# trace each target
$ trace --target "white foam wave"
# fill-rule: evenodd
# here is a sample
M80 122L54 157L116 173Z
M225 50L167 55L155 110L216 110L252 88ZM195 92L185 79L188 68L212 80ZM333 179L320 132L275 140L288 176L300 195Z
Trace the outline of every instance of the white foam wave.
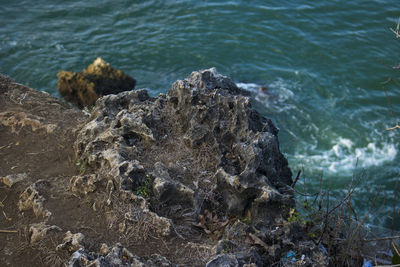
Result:
M292 92L292 88L295 88L296 85L291 85L287 83L282 79L278 78L278 79L269 84L264 85L266 89L263 92L261 89L262 85L254 83L237 83L237 86L241 88L251 92L255 100L264 105L267 110L275 112L283 112L289 110L296 109L296 106L288 100L294 97L294 93Z
M374 143L369 143L364 147L355 147L354 142L349 139L340 137L332 143L331 149L322 151L318 154L307 153L294 155L294 158L301 163L307 163L307 166L313 166L318 169L331 174L349 175L354 171L356 167L366 169L375 166L379 166L387 162L393 161L397 154L397 150L394 144L385 143L380 146Z
M290 85L286 83L283 79L280 78L267 85L262 85L254 83L236 83L237 86L253 93L256 95L255 98L260 101L261 100L265 100L267 97L270 101L272 97L276 101L284 101L294 96L294 94L290 88L289 90ZM261 86L265 86L265 91L261 91Z
M260 85L253 83L236 83L237 86L248 91L254 92L258 92L261 86L262 85Z
M306 120L307 125L302 125L310 134L307 142L297 141L301 142L296 153L287 156L292 159L291 162L293 168L306 166L316 171L321 171L325 174L340 176L351 176L355 169L366 169L377 166L381 166L388 162L394 161L397 155L397 145L389 142L378 142L382 138L377 138L361 145L355 139L353 140L335 135L328 148L321 149L318 143L319 138L317 137L322 135L331 136L332 133L327 133L323 130L313 123L312 116L298 107L296 107L295 94L299 89L299 85L295 83L291 83L279 78L267 85L267 92L260 92L261 85L256 83L237 83L237 86L242 88L251 92L255 100L263 104L267 110L275 112L285 112L294 118L291 120L296 123L300 117ZM297 139L297 133L286 130L293 138ZM382 133L370 133L375 136L380 136ZM371 127L373 129L378 127Z

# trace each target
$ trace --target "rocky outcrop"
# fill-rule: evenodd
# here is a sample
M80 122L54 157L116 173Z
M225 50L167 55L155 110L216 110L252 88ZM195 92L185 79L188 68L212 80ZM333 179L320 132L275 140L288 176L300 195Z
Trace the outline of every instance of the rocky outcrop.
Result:
M27 235L28 247L26 254L39 253L47 266L67 264L71 266L269 266L277 263L287 266L326 266L326 257L310 239L301 223L289 220L295 206L291 173L287 161L279 150L278 131L269 119L264 118L251 107L250 98L228 78L217 73L215 68L192 73L188 78L175 82L167 94L162 94L155 98L149 96L146 90L127 91L104 96L98 99L88 119L81 111L71 109L59 101L50 102L50 96L29 90L9 81L3 82L16 90L3 89L0 75L0 103L7 103L0 111L0 134L7 143L0 143L0 153L4 153L6 159L1 162L0 180L5 187L0 187L0 193L7 194L6 203L0 205L11 220L1 228L19 226L18 231ZM12 153L35 157L27 159L35 162L22 170L20 157L10 157ZM32 100L41 98L57 111L53 114L41 106L33 106ZM28 265L17 258L7 255L5 264ZM0 244L7 244L0 251L7 251L14 245L0 235ZM51 154L51 158L41 159L44 152ZM56 167L47 171L49 161ZM46 144L51 144L51 148L42 149Z
M250 230L254 232L255 244L270 235L270 226L286 220L289 215L289 210L294 207L291 172L284 156L280 153L277 135L278 131L269 119L263 118L251 107L250 99L241 94L241 90L228 78L217 73L215 69L194 72L186 79L175 82L167 94L152 99L145 90L137 90L103 97L97 101L88 123L82 128L75 143L78 158L90 168L94 169L113 184L112 189L123 193L136 201L140 199L149 214L154 214L155 222L167 217L175 233L185 239L193 238L193 231L198 231L217 239L227 236L226 228L231 226L234 221L243 219L249 224L245 226L246 232L236 244L238 254L217 257L208 264L213 266L223 260L231 262L246 262L256 254L262 263L262 256L244 243ZM288 250L291 246L282 245L278 251L266 252L275 260L280 257L283 251ZM289 241L291 233L286 233Z
M81 108L85 106L90 106L94 105L97 99L102 96L110 94L117 94L123 91L127 91L132 90L135 86L136 80L125 74L121 70L117 70L113 68L106 62L100 58L97 58L88 68L79 73L69 72L71 71L60 71L58 74L58 88L60 95L68 101Z
M176 82L167 95L161 95L157 98L151 98L144 89L104 97L97 102L90 121L81 131L75 144L80 159L108 176L119 189L148 199L149 208L163 216L174 210L190 210L195 218L206 209L214 210L220 218L228 216L249 217L253 223L271 223L282 215L281 205L292 207L291 173L286 160L280 152L276 128L270 120L263 118L251 107L249 99L239 94L240 90L231 80L212 69L199 72L194 72L185 80ZM144 186L148 192L143 192Z

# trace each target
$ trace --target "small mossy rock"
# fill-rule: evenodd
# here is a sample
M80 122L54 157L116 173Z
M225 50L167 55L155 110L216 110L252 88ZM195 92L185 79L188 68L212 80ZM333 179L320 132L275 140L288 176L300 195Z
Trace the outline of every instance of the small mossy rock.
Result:
M88 68L79 73L76 73L68 71L60 71L58 74L58 88L60 95L68 101L81 108L85 106L90 106L94 105L97 99L102 96L112 94L117 94L124 91L132 90L135 86L136 80L119 70L112 68L109 63L98 57Z

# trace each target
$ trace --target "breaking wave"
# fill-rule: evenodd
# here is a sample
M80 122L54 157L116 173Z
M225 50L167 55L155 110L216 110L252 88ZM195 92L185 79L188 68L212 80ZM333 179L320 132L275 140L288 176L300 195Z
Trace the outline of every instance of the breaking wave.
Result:
M397 154L397 150L394 144L386 143L379 145L373 142L369 143L364 147L357 147L352 140L340 137L333 141L329 150L321 151L308 151L308 153L294 154L293 156L295 160L322 171L327 174L333 174L343 176L351 175L355 168L361 168L365 169L376 166L379 166L387 162L393 161Z

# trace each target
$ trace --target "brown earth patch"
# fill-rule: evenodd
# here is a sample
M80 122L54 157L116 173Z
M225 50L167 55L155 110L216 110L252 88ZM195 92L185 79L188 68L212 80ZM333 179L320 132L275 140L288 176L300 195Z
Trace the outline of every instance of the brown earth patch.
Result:
M205 265L211 254L208 247L183 240L174 233L168 239L162 239L150 230L143 232L128 231L121 233L118 228L130 203L121 203L117 194L113 197L116 203L109 209L103 202L108 198L102 188L79 198L73 195L70 189L70 181L73 176L91 173L91 170L78 166L73 146L77 132L87 119L85 113L43 92L36 91L0 75L0 231L0 266L57 266L65 264L69 259L72 253L62 250L57 251L56 247L63 242L65 232L82 233L85 237L83 244L86 249L98 252L103 242L110 246L120 243L138 256L147 259L154 253L159 253L179 264ZM38 182L40 186L39 192L43 199L43 208L51 213L51 217L36 216L32 209L21 211L17 208L20 196L26 188ZM49 226L58 226L61 230L50 230L42 240L32 244L30 226L44 222ZM208 242L208 237L200 231L193 233L193 240ZM106 216L112 212L114 223L110 225L110 218ZM95 203L103 203L94 208ZM216 242L210 239L210 245Z

